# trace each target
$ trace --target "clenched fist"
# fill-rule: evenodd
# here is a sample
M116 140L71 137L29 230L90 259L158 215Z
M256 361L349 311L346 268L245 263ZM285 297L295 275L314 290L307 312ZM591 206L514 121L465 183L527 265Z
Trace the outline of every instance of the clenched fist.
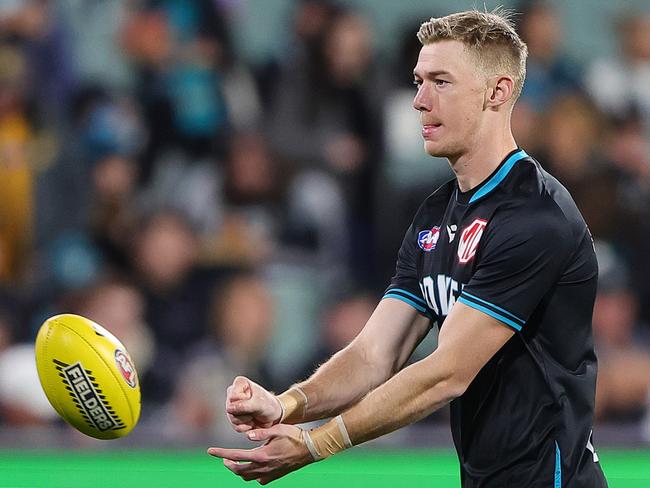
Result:
M227 387L226 410L229 421L237 432L246 432L255 429L270 427L280 421L282 414L282 408L276 396L251 380L243 376L239 376L234 379L232 386Z

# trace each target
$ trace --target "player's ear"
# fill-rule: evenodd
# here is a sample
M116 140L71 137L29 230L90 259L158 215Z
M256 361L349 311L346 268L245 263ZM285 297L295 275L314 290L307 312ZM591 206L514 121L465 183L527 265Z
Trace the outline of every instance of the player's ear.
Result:
M495 76L488 79L488 85L485 100L485 107L496 110L510 100L514 93L514 80L507 76Z

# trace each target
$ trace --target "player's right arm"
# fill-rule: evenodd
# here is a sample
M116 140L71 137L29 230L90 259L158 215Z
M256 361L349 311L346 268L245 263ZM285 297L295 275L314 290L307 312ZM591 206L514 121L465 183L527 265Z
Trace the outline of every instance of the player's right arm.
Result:
M243 432L260 427L266 427L280 421L287 423L300 423L335 416L355 404L364 396L399 371L430 328L431 320L406 303L394 298L386 297L381 300L360 334L346 347L332 356L329 360L319 367L312 376L277 397L245 377L237 377L227 392L226 412L236 431Z
M295 424L335 416L353 405L400 370L430 328L433 315L421 295L416 268L417 257L421 251L418 246L418 237L421 226L417 219L426 205L422 205L406 234L399 250L395 273L385 295L360 333L348 346L335 354L309 378L277 396L243 377L238 377L228 390L226 409L228 417L236 431L242 432L279 422Z

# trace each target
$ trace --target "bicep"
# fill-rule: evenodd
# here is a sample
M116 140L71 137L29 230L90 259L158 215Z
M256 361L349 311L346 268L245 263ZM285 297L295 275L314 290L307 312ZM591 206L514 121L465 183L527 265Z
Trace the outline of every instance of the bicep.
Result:
M436 368L442 369L448 372L448 376L465 388L469 385L486 363L513 337L514 331L502 322L485 313L457 302L446 319L439 335L438 349L426 359L437 363Z
M418 312L415 308L395 298L384 298L379 303L364 328L354 342L355 346L362 348L369 356L373 358L373 362L384 364L394 372L401 368L408 359L415 348L428 332L431 326L431 319Z

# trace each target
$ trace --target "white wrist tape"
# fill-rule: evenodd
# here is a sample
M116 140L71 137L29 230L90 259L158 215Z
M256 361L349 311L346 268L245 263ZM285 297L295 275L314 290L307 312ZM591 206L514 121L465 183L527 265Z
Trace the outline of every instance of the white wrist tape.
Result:
M282 410L282 414L278 423L282 423L286 420L290 423L300 423L305 418L308 405L308 398L302 389L297 386L292 386L289 390L276 397L280 403Z
M353 447L349 434L341 415L340 415L323 425L310 431L303 431L303 437L306 445L314 460L319 461L346 449Z
M335 419L337 423L342 436L344 442L345 448L349 448L353 447L353 445L349 436L349 434L346 427L341 415L338 415Z
M312 438L308 430L303 430L303 436L306 445L310 453L315 461L319 461L323 459L323 458L317 450L315 446Z

